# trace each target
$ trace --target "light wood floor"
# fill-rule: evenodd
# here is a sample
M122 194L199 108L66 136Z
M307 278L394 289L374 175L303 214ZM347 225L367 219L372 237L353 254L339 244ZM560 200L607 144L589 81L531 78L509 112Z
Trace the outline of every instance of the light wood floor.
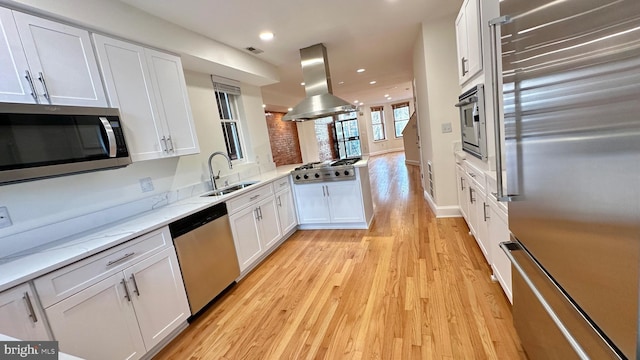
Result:
M510 305L499 285L490 281L491 271L462 218L435 219L422 197L418 167L404 165L404 153L394 153L370 159L370 170L374 201L376 206L374 223L369 230L344 230L298 231L255 270L212 306L159 354L155 359L526 359L512 324Z

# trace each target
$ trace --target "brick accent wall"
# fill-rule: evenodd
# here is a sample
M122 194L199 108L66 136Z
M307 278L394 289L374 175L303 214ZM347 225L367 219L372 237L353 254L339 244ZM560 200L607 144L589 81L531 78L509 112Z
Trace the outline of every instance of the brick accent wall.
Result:
M268 131L273 160L277 166L292 164L302 163L302 159L296 123L291 121L282 121L283 113L271 112L265 115Z
M316 137L318 142L319 158L320 161L329 160L338 158L334 136L335 129L334 128L334 122L332 118L326 118L322 119L315 120L315 129Z

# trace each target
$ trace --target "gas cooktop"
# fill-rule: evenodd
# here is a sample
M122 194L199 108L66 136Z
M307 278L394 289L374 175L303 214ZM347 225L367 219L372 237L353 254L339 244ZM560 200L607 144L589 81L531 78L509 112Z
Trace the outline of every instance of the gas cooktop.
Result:
M355 179L356 176L354 164L362 158L347 158L349 159L331 160L320 162L313 162L305 164L292 170L293 182L298 183L350 180Z

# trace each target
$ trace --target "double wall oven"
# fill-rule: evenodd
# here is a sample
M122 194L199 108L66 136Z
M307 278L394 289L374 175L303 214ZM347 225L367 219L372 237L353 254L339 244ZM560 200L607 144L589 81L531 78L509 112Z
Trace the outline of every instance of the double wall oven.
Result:
M487 150L486 127L485 115L484 92L484 86L480 83L459 96L459 101L455 106L459 108L461 125L462 145L463 150L482 160L487 160Z

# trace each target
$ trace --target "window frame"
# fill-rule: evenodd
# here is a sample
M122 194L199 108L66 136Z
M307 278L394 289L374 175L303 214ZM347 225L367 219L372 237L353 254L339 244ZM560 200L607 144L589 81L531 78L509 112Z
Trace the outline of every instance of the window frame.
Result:
M384 106L374 106L370 108L370 113L372 133L372 142L378 142L386 141L388 140L387 136L385 119L384 114ZM380 139L375 139L375 126L380 126L382 133L383 137ZM373 114L375 112L380 112L380 123L374 123Z
M243 132L243 126L241 108L241 96L238 86L236 94L229 91L225 91L225 87L230 86L225 84L219 84L214 81L214 95L218 112L222 134L225 144L225 151L230 158L233 164L245 163L247 160L246 143ZM235 130L234 143L237 149L233 153L229 151L231 145L228 140L228 124L231 124L232 131ZM223 107L221 103L224 99L227 107ZM237 158L233 159L232 157L234 153L238 153ZM225 111L230 116L226 116Z
M405 122L405 128L408 123L411 117L411 112L409 100L405 102L397 103L391 105L392 109L392 113L394 122L394 135L396 139L400 139L403 138L402 131L399 136L398 134L397 136L397 127L399 122ZM395 110L399 108L403 108L406 107L408 111L407 110L408 115L407 119L403 119L399 120L396 117ZM404 126L403 129L404 131Z

